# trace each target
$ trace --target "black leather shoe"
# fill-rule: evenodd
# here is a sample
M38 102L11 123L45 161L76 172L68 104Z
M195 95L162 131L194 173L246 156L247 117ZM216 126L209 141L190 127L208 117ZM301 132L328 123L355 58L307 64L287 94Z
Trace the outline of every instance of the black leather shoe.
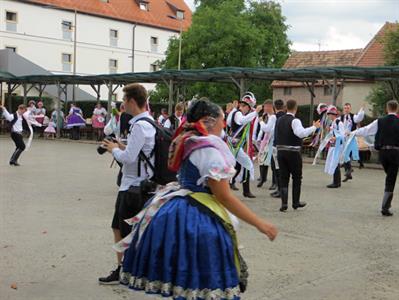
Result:
M353 179L352 175L349 175L345 176L345 179L341 181L346 182L349 180L352 180Z
M383 209L381 212L381 214L384 216L393 216L393 212L392 214L389 210L384 211Z
M256 198L256 196L249 192L250 193L245 193L242 195L246 198Z
M11 162L8 164L16 166L20 166L20 164L16 162Z
M274 198L280 198L281 196L280 192L278 191L276 191L270 194L270 196L272 196Z
M277 185L276 184L272 184L269 188L269 190L276 190L277 189Z
M328 188L340 188L341 186L342 185L338 184L333 183L326 186Z
M283 212L287 211L288 207L287 205L282 205L279 210L282 212Z
M234 185L236 184L230 184L230 188L235 191L236 191L240 190Z
M258 188L261 188L265 182L264 181L260 181L257 185Z
M293 205L293 209L296 210L296 209L305 207L307 204L306 202L300 202L297 204Z

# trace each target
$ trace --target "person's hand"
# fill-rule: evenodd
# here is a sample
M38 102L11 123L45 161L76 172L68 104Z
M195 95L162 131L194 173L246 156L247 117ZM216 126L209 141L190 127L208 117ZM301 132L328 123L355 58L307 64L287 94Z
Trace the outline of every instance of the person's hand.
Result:
M123 144L120 140L115 140L118 145L118 146L121 150L125 150L126 146L127 145Z
M317 127L315 128L320 128L321 127L320 120L315 121L313 122L313 126Z
M329 140L334 143L335 143L336 139L336 137L333 137Z
M262 220L258 227L257 228L260 232L268 236L268 238L272 241L275 239L278 233L278 231L276 227L272 224Z
M256 112L258 113L263 109L262 105L258 105L256 108Z
M111 140L104 139L103 142L104 147L108 152L112 153L112 150L115 148L119 148L119 147L118 143L113 142L115 141L109 141Z

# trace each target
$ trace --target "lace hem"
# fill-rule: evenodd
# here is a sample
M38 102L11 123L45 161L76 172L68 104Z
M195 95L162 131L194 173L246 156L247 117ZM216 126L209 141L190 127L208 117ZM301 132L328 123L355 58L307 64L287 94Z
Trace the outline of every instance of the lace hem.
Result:
M138 290L143 290L147 293L154 294L160 294L163 296L176 298L178 297L182 297L188 300L204 299L207 300L220 300L224 299L229 300L236 300L240 299L240 290L239 286L228 288L224 290L220 289L210 290L212 289L185 289L182 287L177 286L173 286L172 283L166 283L159 281L150 281L145 278L138 278L128 273L122 272L120 282L130 288Z

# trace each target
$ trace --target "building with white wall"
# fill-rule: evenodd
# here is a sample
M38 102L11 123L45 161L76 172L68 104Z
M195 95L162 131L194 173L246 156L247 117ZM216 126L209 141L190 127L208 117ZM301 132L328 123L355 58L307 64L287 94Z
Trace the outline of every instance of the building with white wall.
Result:
M145 72L158 70L158 62L164 59L170 37L179 35L180 31L188 28L191 23L191 11L183 0L27 0L0 0L0 49L10 49L35 64L55 74L74 74L80 75L135 72ZM108 99L108 90L104 86L101 91L101 99ZM93 95L96 93L88 86L80 88ZM121 100L121 92L119 88L116 97Z

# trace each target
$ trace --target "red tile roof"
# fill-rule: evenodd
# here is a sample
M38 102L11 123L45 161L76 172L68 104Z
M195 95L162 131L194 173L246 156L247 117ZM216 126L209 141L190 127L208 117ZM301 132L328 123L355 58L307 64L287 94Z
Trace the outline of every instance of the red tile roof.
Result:
M362 52L363 49L352 49L350 50L322 51L309 51L293 52L284 65L283 68L295 68L310 67L333 66L353 66L356 61Z
M391 30L394 30L399 27L399 23L389 23L387 22L379 31L368 44L364 49L362 53L356 62L354 66L367 67L382 66L385 64L384 60L384 56L383 43L382 38L384 37L385 33Z
M140 24L177 31L180 31L180 21L172 18L169 16L176 16L176 12L174 8L184 11L183 29L187 29L191 25L192 13L190 9L184 1L185 0L145 0L149 5L149 11L145 11L141 10L137 0L109 0L108 4L105 1L97 0L26 0L24 2L42 5L48 5L67 10L77 10L78 12L103 17L110 18L127 22Z
M388 30L392 30L398 27L399 23L388 23L387 21L384 25L364 49L337 50L335 51L309 51L293 52L284 65L283 68L296 68L317 67L340 66L349 66L372 67L380 66L384 65L384 58L382 38ZM302 83L295 82L273 81L272 87L297 86L302 86Z

